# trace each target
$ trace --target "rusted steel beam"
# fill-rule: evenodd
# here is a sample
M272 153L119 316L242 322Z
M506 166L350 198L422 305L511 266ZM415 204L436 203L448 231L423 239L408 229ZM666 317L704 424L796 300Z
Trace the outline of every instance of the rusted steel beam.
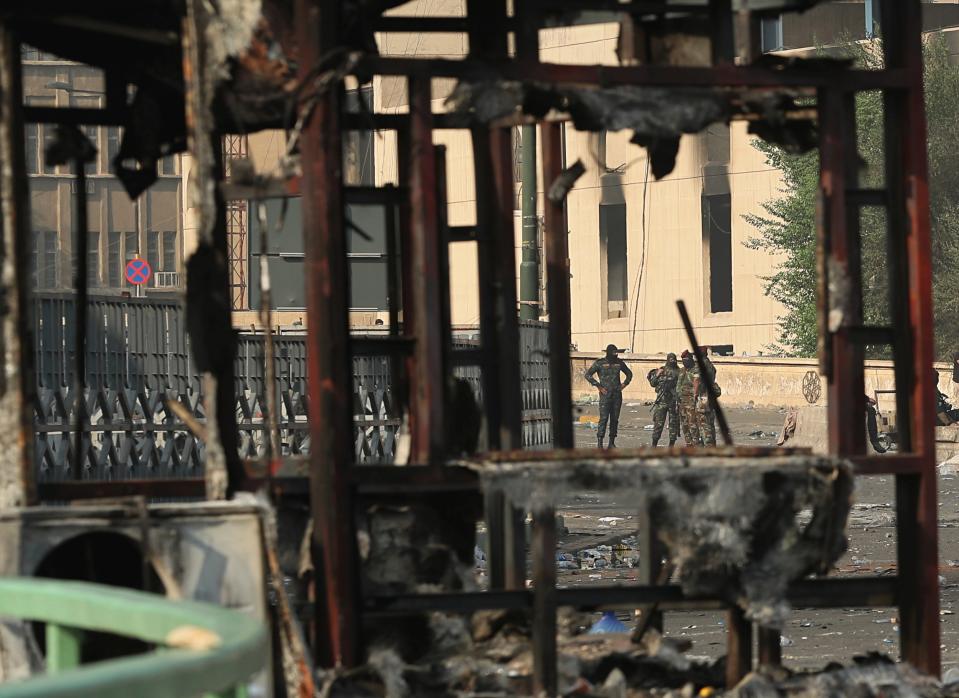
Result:
M587 611L614 609L643 604L654 604L664 610L720 610L729 608L729 603L713 597L685 595L679 585L619 585L615 586L556 588L556 605ZM897 582L896 577L882 577L805 579L791 585L786 596L795 609L866 607L894 607L897 601ZM367 597L364 602L365 613L372 615L406 614L415 612L434 611L467 612L486 609L530 609L533 605L533 594L526 589L510 591L428 593Z
M34 478L32 423L35 385L33 374L33 351L29 317L29 254L31 230L24 149L22 77L20 43L9 25L0 24L0 287L4 296L0 318L0 450L4 457L0 468L0 509L33 504L36 498Z
M336 85L320 96L305 122L301 143L303 170L303 214L308 335L307 339L309 416L311 443L311 505L313 520L313 559L317 579L316 608L317 636L314 649L318 666L354 666L359 659L358 582L358 562L355 544L350 472L353 463L352 380L348 317L349 291L343 187L342 136L339 121L343 98L341 85ZM301 76L306 76L338 42L339 4L333 0L296 0L295 7Z
M499 60L397 58L380 56L366 56L358 62L358 69L381 75L422 75L479 80L513 80L593 86L603 85L607 86L641 84L651 86L778 89L788 87L831 87L835 89L863 91L886 88L899 89L908 87L908 74L902 69L875 70L803 68L774 69L765 67L724 65L713 68L652 65L611 66L575 65Z
M919 0L884 1L882 5L885 61L891 68L904 71L910 79L908 90L885 93L886 174L889 196L888 225L891 260L892 313L898 337L895 345L897 408L904 417L906 432L903 448L916 455L920 462L916 474L896 476L898 568L900 572L900 633L902 658L928 674L939 675L941 664L938 573L938 546L935 441L935 398L932 365L935 357L932 308L932 261L922 57L922 14Z
M151 498L204 498L206 491L205 480L201 478L170 478L168 479L96 481L64 481L40 483L37 488L41 501L51 502L56 501L73 501L95 499L105 499L137 496Z
M493 331L498 335L497 354L494 360L498 362L500 411L502 417L499 442L501 448L521 448L521 412L522 408L519 357L519 338L516 281L516 249L514 225L515 198L512 159L511 133L509 128L495 128L490 130L488 154L492 178L491 199L487 202L477 200L477 206L490 207L493 215L484 234L488 239L488 248L492 257L491 274L484 282L492 285L497 316Z
M852 336L853 329L862 325L862 292L859 211L846 200L846 190L858 188L855 111L855 96L832 89L822 89L819 96L820 128L820 202L818 240L824 252L827 289L826 298L820 298L820 311L825 320L827 353L830 358L828 369L828 427L830 452L845 456L860 455L866 452L864 423L865 417L864 346Z
M558 448L574 448L574 436L572 409L570 357L571 329L568 235L565 211L565 198L557 201L547 196L545 202L544 246L547 276L547 301L549 317L550 400L553 430L553 447ZM564 167L562 141L564 125L557 123L548 123L541 126L544 191L548 190L560 175Z
M758 627L758 657L760 665L765 666L781 666L782 662L782 635L780 631L772 628L762 627Z
M727 612L727 647L726 670L726 688L732 688L752 670L752 649L753 627L752 622L747 619L743 610L735 606Z
M923 460L914 454L893 454L854 456L849 459L854 465L856 475L897 475L918 474L924 466Z
M432 135L431 82L428 77L410 77L409 84L410 119L410 162L409 179L411 224L410 249L405 263L410 267L410 293L404 305L404 322L409 324L407 332L416 340L409 363L411 456L414 462L437 463L444 455L445 418L444 395L443 313L441 273L439 254L440 236L437 200L437 170Z
M556 516L554 508L548 508L533 512L532 568L533 580L533 622L532 629L534 682L534 695L556 696L558 681L557 663L556 542Z

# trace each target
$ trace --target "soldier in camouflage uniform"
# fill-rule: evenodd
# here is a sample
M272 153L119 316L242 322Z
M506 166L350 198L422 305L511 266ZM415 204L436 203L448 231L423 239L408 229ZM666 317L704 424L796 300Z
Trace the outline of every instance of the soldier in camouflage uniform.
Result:
M704 445L699 426L699 417L696 406L699 383L699 373L692 355L688 352L684 352L682 356L682 367L679 372L679 377L677 383L678 405L683 436L686 446L700 446Z
M697 396L697 409L699 413L699 423L704 444L708 446L717 446L715 413L709 401L705 378L701 379ZM716 370L709 358L706 349L702 347L702 354L710 380L715 387L717 399L721 394L721 390L716 382Z
M679 370L676 354L669 352L665 365L657 369L653 369L646 375L650 384L656 391L656 399L652 409L652 413L654 426L651 444L654 447L658 446L667 418L669 419L669 447L674 445L679 435L679 418L676 387L679 375Z
M623 360L616 355L619 351L615 345L611 344L606 347L606 356L594 362L585 375L587 381L599 389L600 395L600 417L598 427L598 446L602 449L608 422L609 426L609 437L608 448L614 448L617 434L619 417L622 404L622 391L631 381L634 376ZM620 379L621 372L626 376L625 382L621 384ZM599 374L599 380L593 377Z

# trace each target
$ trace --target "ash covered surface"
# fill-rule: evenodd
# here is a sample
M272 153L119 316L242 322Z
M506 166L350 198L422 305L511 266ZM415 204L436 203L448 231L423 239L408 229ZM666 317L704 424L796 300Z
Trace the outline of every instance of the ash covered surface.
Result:
M770 627L781 627L790 612L785 596L789 584L808 575L827 572L846 549L845 525L851 507L852 468L843 460L805 455L745 458L697 456L591 458L581 452L579 458L563 461L506 462L486 461L473 463L487 492L502 491L515 503L536 512L556 507L572 495L586 491L613 492L624 500L646 504L676 570L675 577L688 596L715 596L741 606L752 620Z

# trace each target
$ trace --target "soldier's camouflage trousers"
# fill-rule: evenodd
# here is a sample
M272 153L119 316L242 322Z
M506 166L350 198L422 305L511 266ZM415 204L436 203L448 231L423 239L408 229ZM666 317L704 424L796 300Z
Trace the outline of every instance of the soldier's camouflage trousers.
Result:
M673 445L678 438L680 429L679 422L679 414L677 405L674 401L669 403L658 403L653 406L652 412L654 429L653 429L651 445L656 446L661 437L668 416L669 424L669 444Z
M609 434L611 439L615 439L617 435L619 418L622 405L622 392L618 390L610 390L607 394L600 396L599 411L598 438L601 440L605 437L608 423L609 427Z
M715 413L709 403L705 402L697 405L698 418L701 436L705 446L717 446Z
M681 402L679 406L680 420L684 440L687 446L700 446L704 445L699 426L699 416L696 407L694 403L685 403Z

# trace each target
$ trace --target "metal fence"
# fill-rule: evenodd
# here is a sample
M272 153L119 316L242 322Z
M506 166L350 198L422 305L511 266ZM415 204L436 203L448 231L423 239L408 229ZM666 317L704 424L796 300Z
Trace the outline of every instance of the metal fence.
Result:
M84 476L95 479L119 479L198 476L202 473L204 446L167 407L167 401L179 401L200 421L205 420L202 383L192 364L183 308L178 302L135 298L93 297L88 312L86 390L84 396ZM35 457L40 480L69 479L78 401L74 389L74 300L71 294L37 293L35 307L36 374L38 391L35 415L36 437ZM357 463L390 463L402 417L393 401L389 359L385 356L354 356L354 444ZM306 337L301 333L274 335L280 438L284 455L306 455L309 451L306 396ZM237 416L241 457L254 458L264 453L266 389L263 334L240 333L235 363ZM525 322L521 326L523 441L526 448L545 448L551 444L546 324ZM482 398L480 368L462 367L455 372L469 382L479 402ZM459 346L475 345L475 334L460 332L454 342Z

